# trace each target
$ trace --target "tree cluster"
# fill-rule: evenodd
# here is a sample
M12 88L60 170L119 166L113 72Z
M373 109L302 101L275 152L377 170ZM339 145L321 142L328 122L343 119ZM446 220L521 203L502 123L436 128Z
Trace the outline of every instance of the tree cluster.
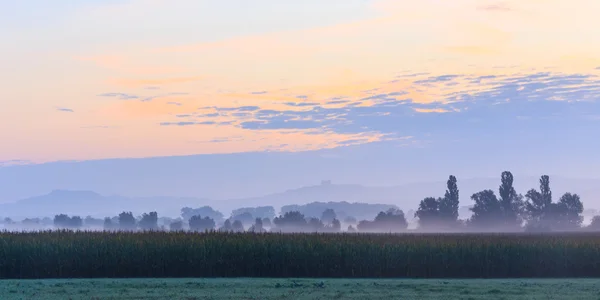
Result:
M53 220L48 218L25 219L21 223L22 228L42 228L50 226L60 229L98 228L127 231L143 230L147 231L166 230L176 231L185 230L202 232L214 230L232 232L342 232L342 225L349 232L401 232L408 231L408 223L403 211L392 205L374 205L344 202L332 203L314 202L304 205L289 205L283 207L279 216L275 216L274 208L270 206L241 208L234 210L229 218L225 220L222 213L208 206L197 208L185 207L181 209L181 218L172 219L158 216L157 212L151 212L135 217L132 212L122 212L118 216L96 219L89 216L84 219L78 216L56 215ZM446 190L443 197L427 197L421 200L417 210L408 212L418 220L417 231L424 232L492 231L501 232L530 231L565 231L580 230L582 226L584 206L578 194L565 193L555 201L550 186L550 178L546 174L540 177L538 189L532 188L523 195L518 193L513 186L514 178L512 172L506 171L501 174L497 193L491 189L482 190L470 196L473 204L469 209L472 214L468 219L463 220L459 219L460 196L457 178L451 174L446 183ZM346 213L352 211L358 214L371 214L374 208L384 208L370 218L359 219ZM595 216L586 230L600 230L600 216ZM18 223L6 217L2 222L5 227L14 226ZM336 208L345 210L341 215Z
M83 221L81 217L77 216L69 217L68 215L64 214L59 214L61 215L56 215L54 218L54 225L56 228L63 229L78 229L82 227L83 223Z
M419 226L425 230L438 230L442 228L448 229L455 228L459 225L458 219L459 197L459 192L456 177L451 175L447 182L447 189L443 198L441 197L436 198L432 197L427 197L420 202L418 210L415 213L415 217L419 219Z
M408 226L408 223L402 210L394 209L390 209L385 212L381 212L377 215L373 221L363 220L358 223L357 228L360 232L401 232L406 230Z
M437 231L444 230L509 231L520 231L524 229L530 231L554 231L575 230L581 228L583 207L580 197L576 194L566 193L560 197L558 202L553 202L549 176L545 175L541 176L539 190L533 189L529 190L524 197L516 192L513 186L514 178L511 172L506 171L501 174L501 181L497 197L493 190L485 190L475 193L470 197L474 204L471 208L472 216L463 222L458 219L458 212L459 196L456 178L451 175L447 183L448 189L444 197L440 198L427 197L421 201L415 216L419 221L419 228L423 230L432 230Z

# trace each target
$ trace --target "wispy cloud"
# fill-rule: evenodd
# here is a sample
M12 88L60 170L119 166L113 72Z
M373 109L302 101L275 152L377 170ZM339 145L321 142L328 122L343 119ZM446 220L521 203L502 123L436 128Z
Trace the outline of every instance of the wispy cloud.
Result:
M174 26L185 6L196 2L187 0L173 11L167 1L128 1L126 11L83 12L77 19L78 25L87 24L87 38L98 42L74 46L62 45L65 57L73 57L75 53L88 53L87 57L66 63L60 59L48 59L48 53L27 43L31 39L9 40L17 57L6 69L18 68L17 62L27 59L32 62L23 66L40 88L31 88L31 99L56 99L56 105L76 103L77 118L68 118L76 127L87 124L123 124L122 132L138 147L130 151L118 146L111 131L96 131L94 147L108 151L75 151L55 148L47 153L68 153L75 156L96 153L115 155L150 155L184 153L215 153L235 151L258 151L272 148L296 151L387 139L393 134L422 140L424 133L452 125L459 127L468 119L493 129L512 125L504 122L524 115L540 120L562 110L571 122L584 122L583 113L597 116L600 84L597 74L600 69L600 42L588 38L598 26L599 1L590 0L572 5L559 0L537 1L495 0L419 1L380 0L371 2L360 17L352 18L338 10L353 6L344 2L326 15L343 14L344 21L318 25L315 17L296 20L300 27L267 26L260 30L251 22L263 24L271 13L252 19L244 35L226 25L207 29L187 22L209 22L201 18L185 20L176 34L161 31L153 32L150 40L146 38L148 28L143 26L125 31L100 26L100 21L119 14L123 25L133 18L147 18L158 29L163 22ZM50 138L69 141L70 150L83 143L80 136L67 134L61 126L61 114L50 114L48 122L37 122L43 115L29 116L31 126L37 126L39 144ZM17 95L26 88L9 75L2 94ZM232 136L244 137L198 147L188 146L188 140L210 141ZM236 23L231 14L224 13L210 22ZM23 124L19 118L7 112L2 119L8 124ZM28 111L26 105L15 101L9 104L20 111ZM51 137L42 136L47 131L41 123L55 126ZM139 13L149 7L157 14L155 19ZM96 95L112 101L84 101L85 97ZM63 28L53 27L46 30L52 34L64 34ZM21 153L12 149L0 153L9 158ZM23 142L14 149L40 149ZM295 5L319 1L292 1L282 6ZM277 17L274 23L287 23L289 18ZM59 87L48 96L46 85ZM33 49L35 55L20 56L31 52L17 49ZM29 128L18 127L19 132L32 132ZM82 83L69 88L64 82ZM316 8L331 4L322 0ZM131 36L142 36L130 44ZM466 133L470 126L456 129ZM118 91L98 95L99 91ZM42 34L33 30L31 36ZM273 8L264 6L265 13Z
M122 100L128 100L139 99L140 97L135 95L123 93L115 93L111 92L109 93L104 93L97 95L100 97L109 97L116 98Z
M149 96L141 98L141 101L144 102L151 101L156 99L169 97L176 96L180 96L189 95L189 93L181 92L171 92L173 93L168 93L157 95ZM177 105L178 102L171 101L166 104Z
M146 102L161 98L176 96L182 96L189 95L189 93L183 92L174 92L155 95L149 95L143 96L131 94L123 93L116 93L110 92L112 93L104 93L97 95L100 97L108 97L115 98L121 100L139 100L143 102ZM173 101L166 103L172 105L181 105L181 103L179 102Z
M416 112L423 113L446 113L450 112L449 110L441 108L413 108Z
M451 81L459 77L459 75L455 75L453 74L451 75L445 75L435 76L429 77L425 79L419 80L414 81L414 84L422 84L433 83L446 82Z
M183 121L181 122L161 122L160 125L163 126L185 126L198 125L198 123L197 122L193 122Z
M14 159L12 160L8 160L0 161L0 167L16 166L20 165L24 165L33 164L34 162L30 160Z
M56 107L56 111L57 110L61 112L68 112L73 113L74 111L73 109L64 107Z
M334 97L317 89L310 90L312 102L308 102L303 98L286 98L285 95L294 91L272 92L268 98L242 98L244 103L257 105L225 106L209 106L201 107L202 114L197 111L177 114L176 117L204 121L166 122L162 125L182 126L201 125L228 126L246 131L266 132L292 130L322 132L334 132L338 134L357 134L369 132L385 135L391 134L408 135L419 138L418 132L399 132L397 128L407 128L400 125L419 122L418 115L422 114L469 115L469 119L485 120L484 116L471 114L492 114L494 106L499 113L510 113L512 118L528 110L528 101L562 101L566 103L571 99L590 101L600 100L600 78L586 74L566 74L546 72L534 72L509 75L495 74L442 74L433 76L429 73L404 78L394 83L384 80L376 84L377 88L366 89L359 86L354 90L348 89L349 94L338 94Z
M182 121L180 122L161 122L160 125L163 126L184 126L203 125L222 125L224 124L213 121L203 121L199 122L187 121Z

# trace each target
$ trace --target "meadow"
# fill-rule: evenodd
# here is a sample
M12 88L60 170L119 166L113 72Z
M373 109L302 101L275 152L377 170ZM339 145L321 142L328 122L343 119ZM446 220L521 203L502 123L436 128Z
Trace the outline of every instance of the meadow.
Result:
M93 232L50 231L25 233L5 232L0 234L0 279L86 278L250 277L275 278L569 278L600 277L600 233L498 234L327 234L227 233L211 232L205 233L183 232Z
M527 299L577 299L581 300L598 299L598 286L600 280L589 279L567 280L544 279L480 280L455 280L361 279L184 279L105 279L45 280L0 280L0 294L3 300L17 300L26 299L55 300L70 299L74 300L115 299L123 300L134 299L179 299L192 300L209 299L213 300L246 299L277 300L295 299L299 300L320 299L421 299L425 300L434 299L463 299L467 300L486 299L504 299L508 300Z

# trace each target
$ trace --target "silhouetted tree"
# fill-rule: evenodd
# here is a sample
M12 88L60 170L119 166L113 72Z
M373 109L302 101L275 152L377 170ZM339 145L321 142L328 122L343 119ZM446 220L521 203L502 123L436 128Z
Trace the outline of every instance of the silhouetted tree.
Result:
M174 221L169 224L169 230L172 231L179 231L183 230L183 221Z
M359 222L356 228L360 231L369 232L399 232L407 230L408 223L405 218L403 211L398 209L390 209L385 212L381 212L377 215L373 221L368 221L364 220Z
M48 226L53 224L53 219L48 217L45 217L41 220L41 224L45 226Z
M334 232L340 232L341 230L341 224L339 220L337 219L333 219L331 223L328 226L329 231Z
M72 216L70 221L70 227L74 229L77 229L82 227L83 225L83 219L79 216Z
M502 213L503 225L507 228L519 228L522 224L523 220L522 216L524 207L523 199L522 195L518 195L513 186L514 177L510 171L504 171L501 175L501 184L499 188L500 202L502 209Z
M256 218L255 221L255 223L250 227L248 231L250 232L261 233L266 232L266 231L263 226L263 222L261 218Z
M103 222L103 226L104 230L112 230L116 229L116 227L114 223L113 223L111 218L109 217L105 217Z
M232 228L234 232L244 232L245 230L243 223L239 220L235 220L232 224Z
M60 215L56 215L53 222L55 227L65 229L76 229L81 228L83 224L83 220L78 216L69 217L68 215L62 214L58 214ZM33 221L29 219L25 219L24 222L25 226L29 223L30 226ZM40 222L36 222L34 223L38 223Z
M271 220L268 218L263 218L262 220L263 228L271 228L272 226Z
M504 223L503 209L501 201L499 201L492 190L486 190L473 194L470 198L476 203L470 209L473 213L469 221L469 225L478 229L487 229L496 228Z
M528 218L527 229L536 231L559 230L572 230L580 227L583 220L581 214L583 211L583 204L577 194L565 193L556 204L552 202L552 193L549 184L550 183L549 176L543 175L540 179L540 192L532 188L526 195L527 201L525 204L525 209Z
M253 224L253 223L255 219L251 213L247 212L240 213L242 214L232 216L231 219L233 221L239 221L244 225L248 225Z
M337 218L337 216L334 210L329 208L325 210L324 210L321 216L321 221L325 224L330 224L333 220Z
M583 221L583 217L581 214L584 208L579 196L577 194L565 193L560 199L556 205L558 226L561 229L565 229L570 230L580 228Z
M277 230L284 231L301 231L305 230L307 226L307 222L303 214L297 211L286 212L283 216L276 217L273 221L273 223L276 227Z
M321 220L317 218L309 218L308 222L307 223L307 230L311 232L319 232L324 230L325 226Z
M157 230L158 228L158 216L157 212L152 212L148 213L144 213L139 223L139 225L140 229L145 230Z
M41 224L40 225L41 221L39 218L25 218L21 223L23 227L34 228L39 228ZM65 228L70 228L74 229L72 224L67 224L69 225ZM70 221L71 223L71 218Z
M133 212L123 212L119 214L118 218L119 228L122 230L131 231L136 229L136 220L132 213Z
M327 209L332 209L336 212L337 218L342 219L347 216L353 216L361 220L374 218L380 211L386 211L391 208L399 208L394 205L386 204L351 203L343 201L341 202L314 202L301 205L285 205L281 207L281 216L287 212L296 211L304 215L306 219L311 217L318 218L322 218L323 211Z
M366 220L360 220L357 225L356 228L358 231L365 232L372 231L376 231L376 229L373 223L374 223L374 221Z
M90 216L87 216L84 220L83 222L85 227L102 227L103 225L103 219L97 219Z
M230 219L226 219L222 227L218 229L220 230L218 231L229 232L233 231L233 227L231 223Z
M249 207L239 208L232 211L232 216L235 216L240 215L247 212L248 213L256 218L260 218L262 219L267 218L271 219L275 217L275 209L271 206L261 206L259 207ZM243 219L242 222L244 222Z
M64 214L59 214L54 217L54 226L57 228L69 228L70 218L68 215Z
M418 219L419 227L425 229L432 229L440 226L440 222L439 203L443 200L440 198L436 199L432 197L427 197L420 202L419 207L414 216Z
M550 183L549 176L547 175L542 175L540 179L540 192L542 200L542 202L548 205L553 202L552 201L552 193L550 187Z
M550 206L552 202L552 193L549 184L550 184L549 177L550 176L544 175L540 177L540 190L539 192L534 189L532 189L527 193L526 197L528 201L527 206L529 212L531 216L541 222L545 214Z
M452 227L456 225L458 219L459 197L459 191L457 185L457 181L456 176L450 175L447 184L447 189L444 198L440 201L438 205L439 213L440 220L447 226Z
M538 231L545 230L550 230L552 223L550 219L556 215L557 209L552 206L552 195L549 184L549 176L543 175L540 179L540 191L533 189L529 190L526 194L525 211L527 218L527 224L528 230Z
M189 226L190 230L195 231L206 231L213 230L215 227L215 222L212 218L206 217L202 218L201 216L197 215L196 216L192 216L189 220Z
M390 231L398 230L401 231L405 230L408 226L405 216L402 210L396 209L390 209L384 213L383 212L378 214L374 221L378 224L390 229Z
M476 203L470 209L473 213L468 223L469 226L476 229L481 229L512 230L521 229L523 205L522 196L517 194L513 186L514 179L512 173L506 171L501 174L501 183L499 187L499 192L500 198L497 198L493 191L486 190L473 194L470 198ZM533 199L541 199L541 195L535 191L529 192L529 196Z
M184 221L188 221L191 217L199 215L208 217L214 220L215 222L220 223L223 219L223 214L220 212L213 209L212 207L208 206L204 206L199 208L193 209L194 208L185 207L181 209L181 217L182 217Z

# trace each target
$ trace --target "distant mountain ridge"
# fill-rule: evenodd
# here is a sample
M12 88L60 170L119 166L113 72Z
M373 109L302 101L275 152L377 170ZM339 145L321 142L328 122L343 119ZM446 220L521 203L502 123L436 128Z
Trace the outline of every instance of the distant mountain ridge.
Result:
M419 201L426 197L443 197L446 189L446 181L413 183L394 186L366 186L355 184L333 184L327 180L318 185L306 186L281 192L258 197L225 200L214 204L221 207L256 206L271 205L279 209L287 205L303 205L314 202L336 202L363 203L393 205L401 209L407 214L407 218L411 217L409 212L414 212L418 207ZM565 191L579 194L583 200L586 210L600 207L596 196L600 194L600 180L590 179L576 179L556 177L551 177L551 186L555 202ZM460 196L460 215L465 218L470 215L469 207L473 204L470 198L474 193L487 189L493 190L497 195L500 182L500 178L482 178L462 179L458 178L458 185ZM531 188L539 189L539 178L535 177L517 178L514 184L518 193L524 194Z
M207 205L219 210L228 218L232 210L242 207L273 206L277 214L281 213L281 208L290 205L303 205L316 202L328 203L337 202L375 204L398 207L404 211L408 218L411 218L423 197L443 197L446 187L445 181L414 183L395 186L365 186L357 184L335 184L325 180L321 184L306 186L258 197L219 200L196 197L171 197L167 196L147 197L128 197L116 195L107 196L91 191L54 190L46 195L31 197L11 203L0 204L0 216L31 217L51 216L61 213L84 216L90 215L95 217L113 216L123 211L131 211L138 215L144 212L157 211L161 215L174 217L179 216L181 207L199 207ZM598 208L596 197L600 192L600 180L584 179L551 178L551 184L554 200L558 199L564 192L572 192L580 195L586 209ZM501 180L494 178L461 179L459 177L458 183L460 194L461 207L460 214L462 218L469 216L468 206L472 204L470 196L474 193L488 188L496 192ZM530 188L538 188L538 178L532 177L515 180L515 187L518 193L525 194Z
M209 202L205 199L177 197L127 197L115 195L109 196L104 196L98 193L91 191L80 191L54 190L45 195L31 197L12 203L0 204L0 215L4 217L37 217L52 216L63 213L73 215L99 217L114 216L123 211L131 211L137 214L152 211L158 211L165 215L178 216L182 207L189 206L201 206Z

